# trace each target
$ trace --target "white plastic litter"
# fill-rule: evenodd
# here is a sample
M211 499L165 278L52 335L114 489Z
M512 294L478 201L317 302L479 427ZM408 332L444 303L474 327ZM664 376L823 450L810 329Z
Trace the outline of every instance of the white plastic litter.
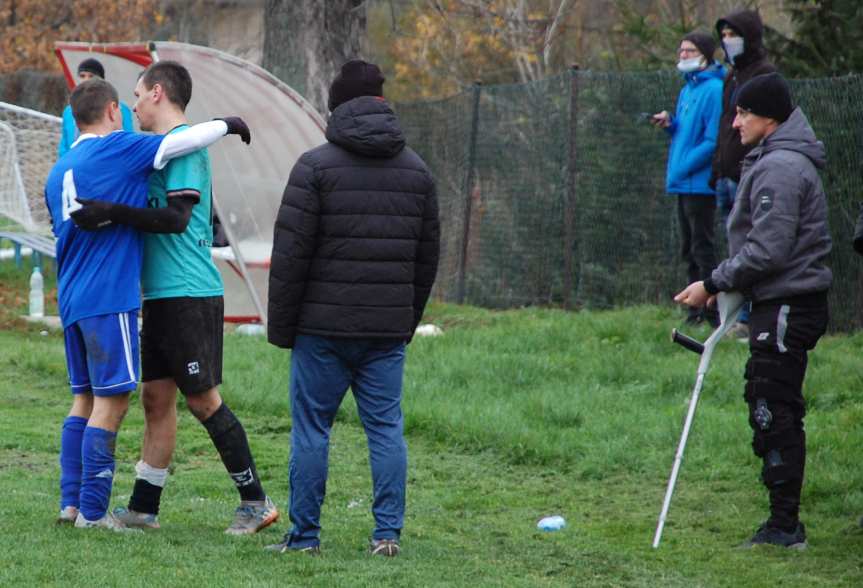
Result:
M421 324L415 329L415 334L421 336L438 336L443 335L443 330L439 327L433 324Z
M241 324L236 328L236 332L239 334L254 336L262 336L266 334L266 330L264 326L260 324Z
M561 516L555 515L543 518L537 523L537 528L543 531L550 532L563 529L566 525L565 519Z

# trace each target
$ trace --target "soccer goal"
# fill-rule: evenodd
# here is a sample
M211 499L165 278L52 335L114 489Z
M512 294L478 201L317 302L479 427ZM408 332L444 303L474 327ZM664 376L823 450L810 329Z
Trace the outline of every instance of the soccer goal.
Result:
M10 104L0 102L0 215L13 222L1 221L5 227L41 235L50 235L51 230L49 214L43 196L44 183L57 157L57 149L61 128L61 118Z

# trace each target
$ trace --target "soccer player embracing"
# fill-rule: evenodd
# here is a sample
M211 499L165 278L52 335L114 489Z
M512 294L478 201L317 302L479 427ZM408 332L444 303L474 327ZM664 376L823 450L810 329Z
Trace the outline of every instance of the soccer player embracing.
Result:
M213 143L227 133L249 133L243 122L236 118L229 123L220 120L198 125L186 136L148 136L123 131L117 91L105 80L96 79L82 83L73 92L70 100L73 113L81 134L69 150L52 168L45 187L45 196L57 242L59 314L63 323L68 374L73 396L72 408L62 427L60 462L61 510L58 522L73 523L78 527L102 527L120 531L126 527L107 512L115 468L114 451L117 434L128 407L129 394L138 386L138 335L137 312L140 306L140 274L143 246L141 234L126 226L112 226L93 232L80 230L70 218L81 207L77 195L139 207L146 203L148 177L153 170L163 168L167 161Z
M176 397L178 387L185 397L188 408L207 431L242 499L227 534L252 534L276 521L280 515L260 483L244 427L220 397L224 309L222 279L211 257L213 225L210 161L205 149L175 160L150 178L149 208L132 208L121 203L87 202L78 216L89 229L105 222L119 223L145 232L142 278L143 304L142 356L142 399L146 421L141 459L136 466L136 483L127 509L117 508L114 514L129 526L154 529L159 527L157 515L176 441ZM192 95L192 79L185 67L174 61L162 61L147 67L137 82L135 110L142 130L179 136L190 133L185 111Z

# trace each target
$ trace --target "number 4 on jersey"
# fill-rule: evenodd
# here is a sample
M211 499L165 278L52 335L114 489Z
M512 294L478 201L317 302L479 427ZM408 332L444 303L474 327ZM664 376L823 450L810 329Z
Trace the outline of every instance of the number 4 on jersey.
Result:
M70 219L70 214L83 207L77 200L77 193L74 181L73 170L70 169L65 172L63 180L62 203L62 217L64 222Z

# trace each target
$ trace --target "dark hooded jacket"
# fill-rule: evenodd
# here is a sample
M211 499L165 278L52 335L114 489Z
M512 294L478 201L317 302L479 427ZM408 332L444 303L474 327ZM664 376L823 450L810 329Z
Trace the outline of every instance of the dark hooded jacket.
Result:
M737 89L750 79L758 75L774 72L776 68L768 61L766 51L763 46L763 25L758 12L750 10L738 10L717 21L716 28L718 35L722 38L721 31L726 25L738 32L744 40L744 52L735 58L733 66L726 75L723 90L723 111L720 122L717 146L713 159L712 172L712 180L725 177L738 182L740 178L742 161L750 149L741 143L738 131L732 127L736 113L735 102Z
M746 156L735 203L728 222L730 258L722 262L712 273L706 286L709 291L741 291L750 295L754 302L823 292L829 289L832 282L832 273L825 263L832 244L828 228L826 196L818 173L826 164L824 146L816 137L805 115L797 107L790 117Z
M366 338L410 340L427 303L436 274L439 255L439 219L435 185L430 172L420 157L408 147L395 115L383 98L363 96L341 104L333 112L326 131L327 143L303 154L291 171L275 223L268 296L268 342L281 347L292 347L298 333L340 338Z

